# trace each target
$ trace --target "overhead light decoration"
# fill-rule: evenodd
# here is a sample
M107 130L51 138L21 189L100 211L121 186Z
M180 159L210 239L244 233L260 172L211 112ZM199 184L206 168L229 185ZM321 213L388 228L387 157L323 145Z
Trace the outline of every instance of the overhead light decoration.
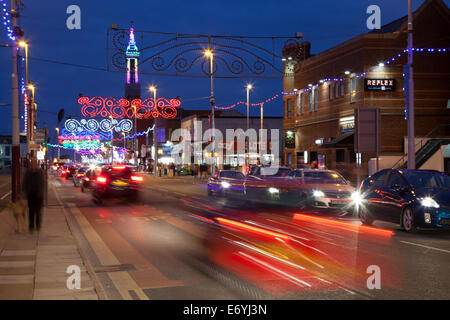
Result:
M69 132L82 132L80 131L96 132L100 131L105 132L110 132L113 130L117 132L130 132L133 128L133 122L129 119L123 119L119 120L115 119L104 119L100 121L93 119L83 119L79 120L73 119L69 119L65 121L65 129Z

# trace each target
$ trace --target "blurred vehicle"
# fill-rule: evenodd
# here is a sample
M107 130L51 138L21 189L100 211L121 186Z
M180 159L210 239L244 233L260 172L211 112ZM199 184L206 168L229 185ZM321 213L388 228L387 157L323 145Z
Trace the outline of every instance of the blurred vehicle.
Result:
M302 200L305 204L317 207L334 208L344 208L350 211L353 206L352 194L355 192L355 188L343 177L337 172L332 170L314 169L298 169L290 172L290 178L306 184L305 192L301 195Z
M75 187L79 187L81 186L86 173L89 168L87 167L82 167L77 170L73 177L73 182Z
M121 165L110 165L102 167L101 171L92 182L92 193L94 202L98 203L102 203L104 199L113 198L124 198L134 202L138 200L143 177L134 173L129 166Z
M385 169L376 173L364 180L361 184L358 197L360 204L358 207L359 216L363 224L370 225L376 220L380 220L399 223L402 228L408 232L414 232L418 228L428 228L432 227L445 228L450 228L450 179L449 175L441 172L430 170L415 170Z
M100 173L101 172L101 168L99 167L90 167L86 172L81 183L81 191L84 192L85 192L86 188L88 190L92 189L92 181L94 181Z
M216 172L215 176L210 177L208 180L208 196L224 196L224 191L229 188L243 183L245 176L241 172L230 170L222 170Z
M304 187L300 182L288 178L292 170L284 167L276 168L265 166L253 166L243 180L237 180L233 187L225 190L225 197L229 203L239 206L246 202L258 203L257 202L288 205L295 205L300 202Z
M78 169L76 165L72 165L68 166L65 170L65 176L67 179L72 178L75 174L77 170Z

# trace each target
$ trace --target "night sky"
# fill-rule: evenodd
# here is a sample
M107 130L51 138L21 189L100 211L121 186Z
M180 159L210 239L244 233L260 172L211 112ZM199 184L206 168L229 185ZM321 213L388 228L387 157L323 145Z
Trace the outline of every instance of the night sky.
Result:
M298 32L303 32L305 39L311 42L311 53L318 53L359 34L367 32L366 23L366 8L373 4L380 5L382 25L407 14L407 0L346 0L286 1L264 0L191 1L95 0L42 0L38 1L24 0L25 9L19 23L25 31L25 40L30 43L30 57L53 60L102 68L106 68L107 27L114 23L121 28L128 28L133 20L135 29L155 31L223 35L270 36L291 36ZM54 132L57 119L56 112L63 107L71 117L81 118L80 108L76 101L79 93L88 96L101 96L122 97L124 91L125 73L99 71L38 61L30 59L30 78L37 85L36 96L41 127L44 123ZM209 109L209 99L198 99L210 95L209 78L195 78L139 75L144 97L148 96L147 89L152 83L158 87L158 96L171 97L181 96L185 109ZM254 87L251 94L251 102L258 102L274 95L282 90L282 80L278 79L215 79L216 105L226 106L245 99L245 85L250 81ZM0 48L0 104L11 103L11 48ZM73 3L81 7L81 30L68 30L66 26L66 8ZM0 134L11 134L11 106L1 106L1 125ZM265 116L282 115L281 98L265 106ZM10 43L2 24L0 30L0 44ZM413 1L415 10L424 0ZM259 115L259 108L254 108L254 116ZM245 105L237 110L244 111Z

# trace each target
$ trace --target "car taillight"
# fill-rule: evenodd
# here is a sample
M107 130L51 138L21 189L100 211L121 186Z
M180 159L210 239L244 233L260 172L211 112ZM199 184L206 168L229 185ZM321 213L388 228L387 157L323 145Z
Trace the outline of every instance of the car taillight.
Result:
M131 180L135 182L143 182L143 177L141 176L131 176Z
M97 182L102 183L103 183L103 184L107 182L107 178L102 176L100 176L96 178Z
M64 170L62 170L61 173L64 174L67 172Z
M85 175L84 174L77 174L77 177L81 177Z
M86 176L85 181L89 182L90 180L91 179L87 177Z

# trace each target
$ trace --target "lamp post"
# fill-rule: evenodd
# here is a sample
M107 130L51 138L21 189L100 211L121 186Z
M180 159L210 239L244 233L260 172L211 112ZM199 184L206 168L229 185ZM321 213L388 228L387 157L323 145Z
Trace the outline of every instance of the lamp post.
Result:
M154 118L153 137L154 159L153 172L156 177L157 175L157 163L158 159L157 140L157 117ZM148 89L154 94L154 107L157 112L157 102L156 91L156 87L152 86Z
M35 140L34 139L34 111L35 91L35 87L32 83L28 83L27 87L31 92L31 101L28 105L28 109L27 130L27 155L30 155L30 161L32 157L33 159L33 152L30 148L30 142Z
M135 165L137 165L137 143L136 130L137 130L136 126L137 124L136 119L137 107L133 105L132 106L133 110L134 108L134 131L133 148L133 157L135 160Z
M247 126L247 132L249 129L250 124L249 121L249 104L250 106L249 99L249 93L252 88L252 84L248 84L246 88L247 96L247 120L246 118ZM245 164L245 172L246 174L248 169L249 163L249 142L247 142L246 145Z
M414 111L414 90L413 67L413 29L412 0L408 0L408 70L408 97L406 97L407 101L408 111L408 156L407 167L410 171L415 169L415 129L414 122L415 118Z
M215 105L214 92L213 71L213 54L211 50L207 50L206 52L205 50L205 54L210 60L210 70L211 92L210 100L211 108L211 130L212 128L211 142L212 146L211 151L212 163L211 172L211 176L215 176L215 167L216 163L215 152Z
M59 133L59 129L58 127L54 129L57 131L57 138L58 144L57 157L59 163L60 160L60 154L59 139L58 140Z

